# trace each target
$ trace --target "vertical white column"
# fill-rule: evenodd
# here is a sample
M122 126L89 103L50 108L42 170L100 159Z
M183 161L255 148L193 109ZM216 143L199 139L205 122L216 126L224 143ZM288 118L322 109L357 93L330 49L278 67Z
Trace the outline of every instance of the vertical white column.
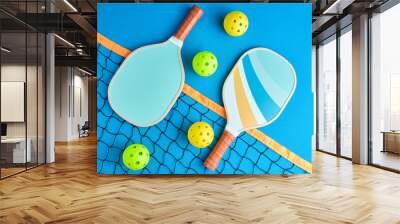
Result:
M54 34L50 33L46 35L46 80L46 147L46 163L50 163L55 162L55 146L54 142L55 130L55 45ZM47 6L47 12L54 12L54 7L51 1L47 1L46 8Z
M46 106L47 104L46 113L47 117L46 118L47 125L46 128L47 132L46 133L46 141L47 145L46 154L46 163L51 163L55 161L55 148L54 144L55 126L55 61L54 46L55 48L54 39L54 34L47 34L46 40L47 50L46 55L47 59L46 84L47 88L46 95Z
M360 164L368 164L368 15L364 14L357 18L353 19L352 30L352 53L353 51L352 60L353 65L352 70L353 75L352 84L352 93L353 97L352 102L352 162Z

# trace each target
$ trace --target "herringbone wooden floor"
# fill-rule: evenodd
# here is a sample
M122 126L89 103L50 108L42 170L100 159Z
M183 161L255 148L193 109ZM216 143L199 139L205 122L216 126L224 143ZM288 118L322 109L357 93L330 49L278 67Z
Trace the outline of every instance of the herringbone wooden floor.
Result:
M375 223L400 223L400 175L371 167L354 165L348 161L320 153L314 153L314 174L285 177L279 176L228 176L224 177L196 176L151 176L97 176L96 171L96 140L92 137L80 141L57 145L57 163L40 167L7 179L0 181L0 223L158 223Z

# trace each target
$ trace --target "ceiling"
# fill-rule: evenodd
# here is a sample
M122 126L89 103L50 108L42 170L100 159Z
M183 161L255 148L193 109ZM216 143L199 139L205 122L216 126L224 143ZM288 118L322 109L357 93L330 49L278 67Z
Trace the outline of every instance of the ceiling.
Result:
M44 36L40 36L37 42L36 36L44 32L52 32L56 33L55 43L56 65L67 65L83 67L95 74L96 66L96 0L47 0L47 5L45 0L0 0L0 18L2 34L1 39L2 46L11 51L7 52L1 51L2 55L7 55L2 59L14 62L29 60L37 56L37 51L41 49L43 44L39 44L35 43L44 40Z
M388 2L393 0L323 0L315 1L313 0L313 21L312 28L313 40L313 44L317 44L331 36L340 30L351 24L353 17L356 17L364 13L375 12L379 7Z

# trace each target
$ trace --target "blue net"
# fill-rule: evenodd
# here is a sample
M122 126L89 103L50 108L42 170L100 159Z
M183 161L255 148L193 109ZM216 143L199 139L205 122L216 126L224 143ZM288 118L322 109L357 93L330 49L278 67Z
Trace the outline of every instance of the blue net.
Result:
M225 119L188 96L182 93L167 116L159 124L146 128L139 128L125 121L112 110L107 100L107 88L112 77L124 58L98 44L98 62L97 67L98 81L97 96L98 118L97 136L98 140L97 169L99 174L221 174L298 174L307 173L248 134L244 133L237 137L225 154L218 167L215 171L210 171L203 166L203 162L212 149L216 141L208 147L200 149L194 147L187 141L187 131L192 123L199 121L204 121L210 124L214 129L216 140L222 134L226 121ZM144 144L149 150L151 155L149 164L143 169L136 171L130 170L122 163L122 153L128 145L138 143Z

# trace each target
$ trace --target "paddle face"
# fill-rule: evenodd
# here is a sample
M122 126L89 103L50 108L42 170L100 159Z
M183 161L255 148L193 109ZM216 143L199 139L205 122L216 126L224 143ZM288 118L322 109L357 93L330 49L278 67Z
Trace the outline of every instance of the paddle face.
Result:
M193 27L203 14L203 11L197 6L193 6L174 35L164 43L146 46L133 51L125 60L115 74L109 85L108 92L108 99L112 108L120 117L136 126L147 127L155 124L162 120L167 114L177 99L183 87L184 81L184 68L182 62L180 50L185 39Z
M275 52L265 48L254 48L244 53L237 62L224 83L223 92L223 100L227 115L227 123L226 130L235 136L243 131L264 126L274 121L281 113L294 92L296 85L296 74L291 64L284 58Z
M150 126L158 122L167 114L181 92L184 82L184 69L182 63L180 51L180 46L170 39L164 43L146 46L133 51L125 60L113 77L109 85L108 94L108 99L113 110L121 117L127 121L137 126L144 127Z

